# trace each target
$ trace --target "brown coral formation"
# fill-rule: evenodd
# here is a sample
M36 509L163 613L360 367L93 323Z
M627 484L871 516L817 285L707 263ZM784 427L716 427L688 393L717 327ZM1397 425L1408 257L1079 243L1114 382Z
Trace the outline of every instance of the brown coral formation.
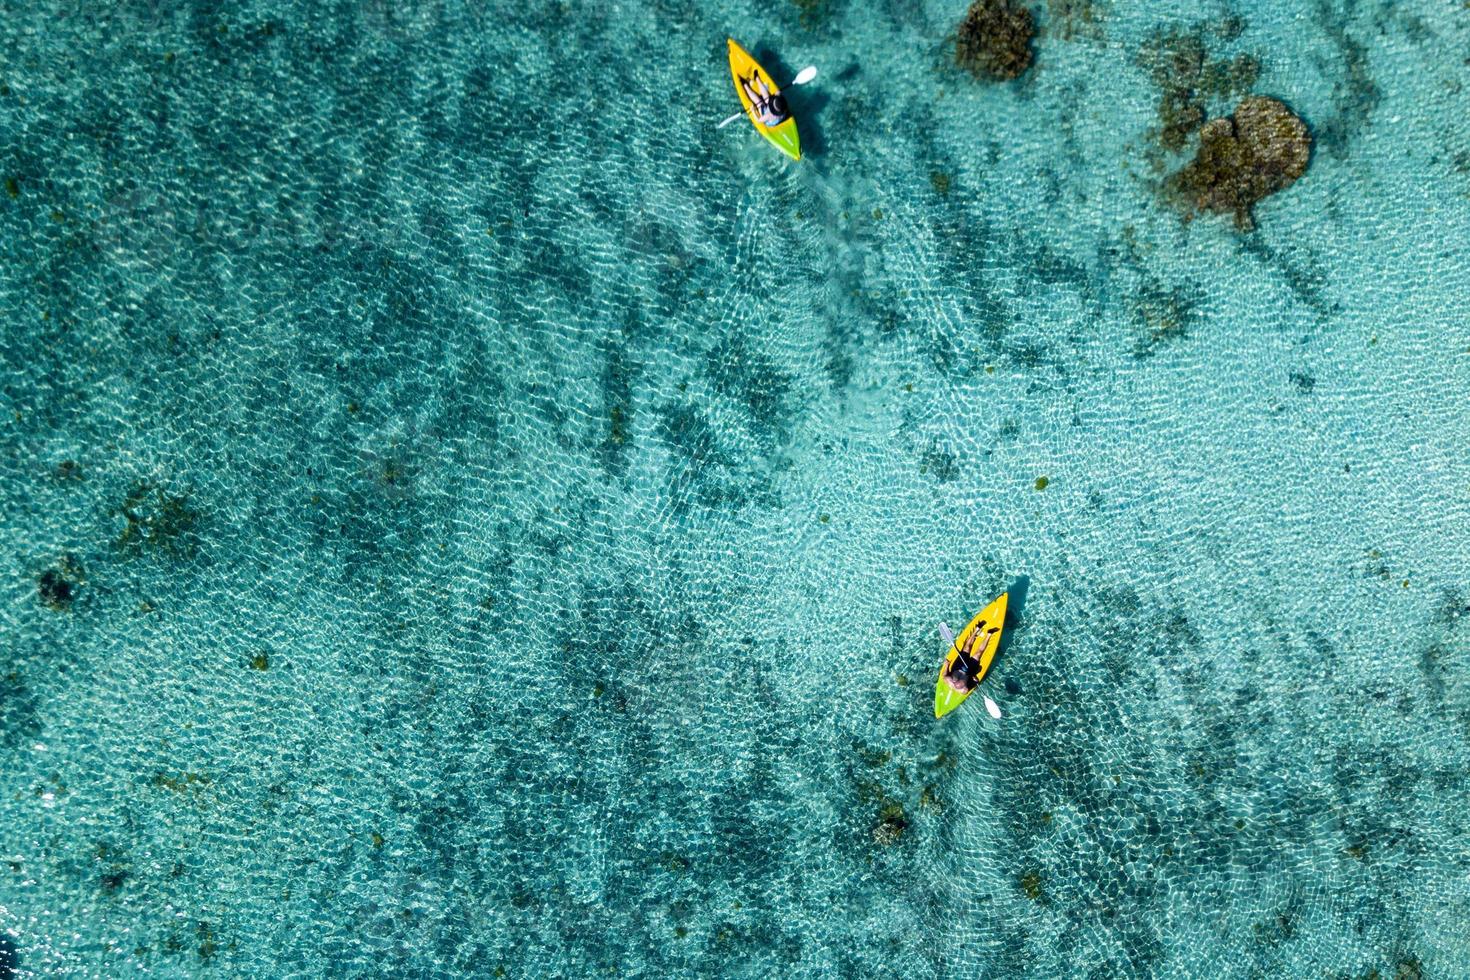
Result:
M1210 121L1200 131L1200 146L1193 160L1169 180L1169 188L1187 210L1233 214L1238 227L1245 231L1253 228L1252 207L1260 200L1290 186L1305 173L1310 158L1311 140L1306 124L1278 99L1253 95L1242 100L1231 116Z
M1238 54L1231 60L1211 59L1206 51L1203 28L1191 33L1178 31L1157 34L1148 40L1140 51L1138 59L1161 91L1158 109L1160 128L1153 133L1161 147L1171 152L1182 150L1193 132L1206 120L1206 101L1246 93L1259 77L1259 63L1248 54Z
M1019 77L1029 67L1032 57L1030 44L1035 31L1035 23L1031 11L1024 7L1014 6L1007 0L974 0L957 31L956 62L980 79L1009 80Z

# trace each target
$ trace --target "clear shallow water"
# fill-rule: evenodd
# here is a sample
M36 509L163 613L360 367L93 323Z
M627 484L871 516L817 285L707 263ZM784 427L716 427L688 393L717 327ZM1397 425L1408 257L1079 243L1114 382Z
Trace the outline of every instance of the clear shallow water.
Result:
M864 6L818 7L345 5L337 9L9 6L0 35L0 281L0 563L0 921L16 975L1001 976L1458 976L1469 960L1466 822L1470 336L1463 16L1456 10L1363 4L1210 8L1096 5L1093 19L1042 8L1033 70L1012 86L981 86L949 67L943 42L963 4ZM1209 215L1186 224L1159 199L1158 96L1137 54L1158 30L1198 30L1212 59L1252 53L1263 67L1253 90L1288 100L1317 134L1307 177L1259 207L1250 236ZM1023 576L1030 588L988 687L1007 712L998 724L972 706L936 725L930 713L938 620L958 621ZM809 159L792 167L744 126L712 128L734 105L722 48L728 33L785 71L817 62L819 83L793 97ZM907 824L894 842L873 835L897 804Z

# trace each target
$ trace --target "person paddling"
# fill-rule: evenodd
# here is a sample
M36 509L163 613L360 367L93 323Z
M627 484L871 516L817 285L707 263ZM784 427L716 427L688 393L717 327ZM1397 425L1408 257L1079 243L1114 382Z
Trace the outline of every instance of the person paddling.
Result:
M943 679L951 688L960 693L967 693L975 687L983 671L981 660L995 635L1000 631L999 627L986 628L986 624L982 621L970 632L963 646L958 646L952 633L946 624L940 623L941 635L956 652L956 656L945 668L942 675ZM983 637L978 651L975 650L977 639Z
M774 128L791 117L785 97L778 91L773 91L753 72L750 77L741 77L740 82L745 94L761 123L769 128Z

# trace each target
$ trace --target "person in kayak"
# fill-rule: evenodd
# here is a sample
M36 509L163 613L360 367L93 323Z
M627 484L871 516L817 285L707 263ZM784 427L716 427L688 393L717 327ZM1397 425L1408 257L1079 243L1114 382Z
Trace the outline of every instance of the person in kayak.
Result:
M995 634L999 632L999 627L985 628L986 624L982 620L970 633L962 647L958 646L946 624L940 623L941 634L958 653L945 668L942 675L945 682L958 693L967 693L975 687L983 669L981 660ZM978 653L975 649L976 641L984 635Z
M741 79L742 88L749 99L753 109L762 124L769 128L774 128L790 118L790 112L785 99L779 91L771 92L757 75Z

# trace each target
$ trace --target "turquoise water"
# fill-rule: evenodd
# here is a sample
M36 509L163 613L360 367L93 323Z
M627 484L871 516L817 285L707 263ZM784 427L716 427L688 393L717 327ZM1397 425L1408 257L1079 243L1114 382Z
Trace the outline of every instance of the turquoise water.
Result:
M1470 164L1464 58L1470 23L1455 5L1305 2L1197 7L1058 0L1036 7L1035 64L1017 83L981 84L952 66L946 42L964 3L773 5L382 2L330 5L125 3L106 10L59 1L0 8L0 773L0 976L49 976L1452 977L1469 975L1470 549ZM1184 222L1159 187L1189 156L1159 148L1159 86L1141 53L1169 33L1199 38L1210 64L1256 58L1255 91L1290 103L1316 137L1307 176L1257 207L1254 233L1212 214ZM940 620L956 625L1008 587L1016 615L986 688L1004 710L931 717ZM714 127L737 106L723 55L730 34L784 78L814 62L819 80L791 94L808 158L793 166L746 126ZM1209 116L1228 114L1238 93L1207 98Z

